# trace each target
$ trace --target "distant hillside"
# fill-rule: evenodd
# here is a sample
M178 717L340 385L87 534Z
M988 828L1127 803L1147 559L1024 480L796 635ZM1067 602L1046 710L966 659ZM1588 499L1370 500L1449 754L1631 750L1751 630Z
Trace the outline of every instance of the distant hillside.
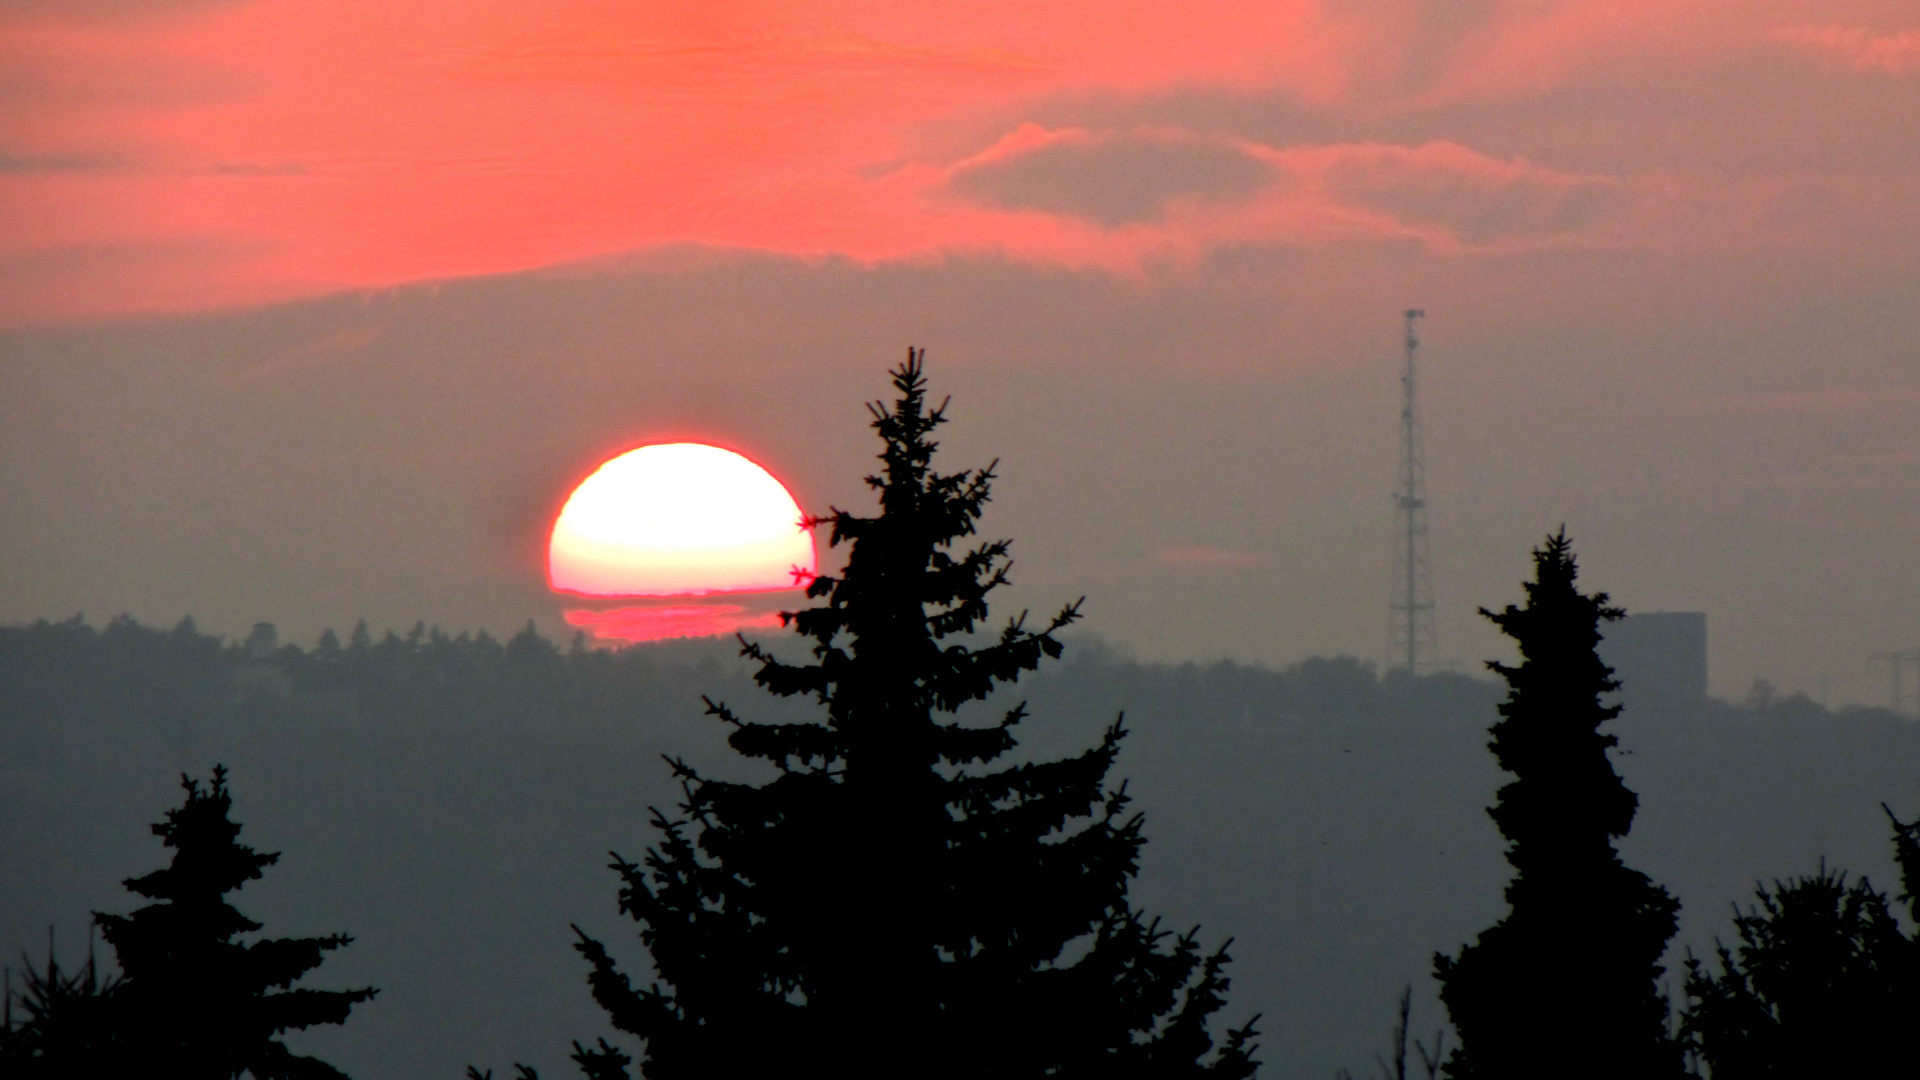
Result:
M761 696L725 643L676 643L613 653L556 645L529 631L504 641L425 629L300 648L266 640L230 645L184 625L169 632L118 621L100 629L72 622L0 629L0 947L40 953L51 923L65 952L82 949L89 912L134 906L118 882L162 861L146 825L177 801L177 775L227 762L248 842L285 853L280 868L239 896L241 908L281 934L346 929L357 941L324 968L324 982L385 988L346 1028L295 1037L363 1080L460 1076L465 1065L525 1060L565 1077L567 1042L606 1032L569 943L571 921L614 943L633 939L617 912L607 849L636 857L651 840L645 808L677 799L659 754L678 754L740 776L699 696L723 698L752 718L808 716L807 705ZM1499 692L1490 681L1456 674L1407 679L1346 658L1308 660L1285 669L1133 663L1086 641L1020 688L1034 715L1021 729L1026 750L1048 756L1086 745L1121 710L1133 732L1121 764L1149 824L1139 901L1177 927L1202 922L1209 940L1235 936L1231 1018L1262 1011L1267 1077L1328 1077L1337 1065L1363 1065L1383 1041L1399 985L1416 984L1416 1026L1438 1023L1426 975L1434 949L1452 949L1498 914L1506 869L1484 810L1501 779L1483 745ZM1920 809L1920 727L1880 710L1830 713L1800 698L1751 709L1710 702L1686 714L1623 716L1620 767L1643 807L1625 855L1683 899L1683 939L1699 947L1729 930L1727 909L1759 880L1810 871L1820 857L1894 884L1880 801L1910 816Z

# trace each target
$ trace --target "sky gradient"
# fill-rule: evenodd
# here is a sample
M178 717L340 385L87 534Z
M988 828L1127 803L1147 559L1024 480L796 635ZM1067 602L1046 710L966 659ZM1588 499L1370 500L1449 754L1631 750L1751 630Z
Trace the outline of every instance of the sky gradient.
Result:
M265 618L302 637L354 621L564 626L539 577L535 542L572 476L638 442L703 437L755 451L811 510L865 506L863 409L908 344L927 346L936 389L954 392L953 466L1003 458L1002 502L988 529L1016 537L1021 594L1043 607L1088 592L1092 628L1152 655L1283 661L1317 651L1384 656L1399 309L1428 309L1426 405L1443 654L1474 663L1500 647L1471 611L1516 599L1530 543L1565 521L1596 584L1632 607L1708 610L1715 692L1739 695L1756 675L1836 699L1884 700L1866 654L1920 642L1920 572L1908 556L1920 521L1920 14L1896 2L1333 2L1057 4L599 3L20 0L0 10L0 587L0 619L128 612L233 631Z

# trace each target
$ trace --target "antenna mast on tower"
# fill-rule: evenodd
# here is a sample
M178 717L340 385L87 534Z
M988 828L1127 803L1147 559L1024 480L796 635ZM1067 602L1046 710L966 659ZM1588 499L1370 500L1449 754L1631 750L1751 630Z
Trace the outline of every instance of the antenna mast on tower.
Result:
M1398 529L1395 542L1389 666L1403 668L1413 675L1432 668L1437 658L1436 606L1430 578L1425 471L1416 393L1417 320L1424 317L1424 310L1405 310L1405 336L1404 399L1400 428L1399 482L1395 496Z

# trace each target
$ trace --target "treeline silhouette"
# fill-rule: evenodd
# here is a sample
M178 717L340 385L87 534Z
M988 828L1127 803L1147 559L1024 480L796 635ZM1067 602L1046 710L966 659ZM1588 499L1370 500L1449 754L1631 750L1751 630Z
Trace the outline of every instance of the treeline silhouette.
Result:
M1696 897L1732 898L1724 868L1746 881L1825 843L1916 779L1913 725L1880 711L1829 712L1801 698L1699 703L1680 712L1612 718L1607 673L1593 653L1606 598L1579 592L1564 535L1542 546L1526 604L1495 615L1522 652L1499 684L1462 673L1410 677L1339 657L1288 667L1144 664L1061 633L1074 615L987 631L985 596L1004 579L1005 545L971 540L992 473L933 471L933 427L917 358L895 373L899 398L874 417L885 445L878 516L827 519L852 552L844 573L817 581L798 627L739 658L700 642L609 652L518 635L330 632L311 650L281 643L264 624L242 643L120 620L0 628L0 906L19 942L75 903L109 906L110 874L152 861L128 823L168 805L168 772L230 762L257 833L289 854L280 866L239 843L224 769L153 829L175 852L170 868L127 883L154 905L99 920L119 972L47 955L9 978L1 1058L11 1075L161 1042L204 1075L337 1075L322 1059L414 1076L565 1052L592 1079L837 1068L847 1075L1250 1075L1253 1015L1299 1073L1351 1054L1386 985L1413 979L1435 947L1474 938L1438 968L1455 1044L1411 1040L1413 994L1404 995L1385 1071L1406 1073L1410 1041L1432 1075L1778 1075L1781 1062L1863 1063L1902 1048L1920 977L1912 926L1869 881L1826 869L1765 888L1732 926L1699 913ZM1911 919L1920 834L1889 810ZM1223 939L1168 933L1150 910L1236 934L1231 995ZM1673 940L1701 947L1677 989L1661 973ZM345 937L244 940L263 926L351 930ZM602 851L639 842L648 854L605 870ZM256 924L225 900L244 883ZM1512 880L1498 911L1503 837ZM277 1040L307 1026L299 1058Z

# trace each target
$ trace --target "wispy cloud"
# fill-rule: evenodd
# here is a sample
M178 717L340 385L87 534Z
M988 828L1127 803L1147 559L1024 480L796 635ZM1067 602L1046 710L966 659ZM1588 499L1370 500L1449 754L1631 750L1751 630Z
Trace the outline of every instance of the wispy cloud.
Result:
M1108 227L1163 219L1169 202L1184 199L1216 204L1242 200L1275 180L1273 168L1232 139L1202 136L1181 130L1151 129L1099 134L1081 129L1050 130L1027 124L986 151L953 166L949 186L958 193L1007 210L1033 210L1084 218Z
M236 378L235 382L249 382L323 365L363 353L385 334L385 326L350 327L328 333L289 348L242 372Z
M56 173L87 172L93 173L126 171L135 167L128 159L102 154L52 154L40 155L0 152L0 174Z
M1920 28L1905 29L1889 33L1878 33L1866 27L1835 25L1804 25L1776 29L1771 35L1777 40L1861 71L1873 71L1893 75L1906 75L1920 71Z
M946 166L909 165L884 182L924 196L959 195L980 205L965 219L972 242L1025 258L1130 270L1151 262L1195 259L1214 249L1255 244L1322 247L1362 242L1417 243L1440 255L1501 255L1544 250L1671 249L1721 241L1730 230L1752 243L1768 193L1668 174L1582 172L1550 167L1516 156L1498 157L1453 140L1414 144L1375 142L1279 145L1164 128L1108 133L1025 124L978 154Z
M528 79L561 82L626 82L658 80L664 67L691 65L708 78L723 67L763 78L774 67L861 69L920 68L1007 71L1040 70L1051 66L1038 59L992 48L942 48L849 33L807 35L760 33L719 39L704 38L561 41L535 45L453 47L418 53L418 62L451 72L489 78Z
M1594 234L1624 217L1637 197L1629 179L1591 173L1576 173L1539 165L1520 157L1498 158L1453 141L1435 141L1417 145L1367 143L1274 149L1272 156L1295 176L1299 191L1313 191L1331 205L1380 216L1383 227L1416 231L1444 245L1470 248L1516 241L1537 241Z
M312 174L315 170L310 166L297 162L259 162L231 161L214 163L204 167L206 172L217 175L230 176L302 176Z

